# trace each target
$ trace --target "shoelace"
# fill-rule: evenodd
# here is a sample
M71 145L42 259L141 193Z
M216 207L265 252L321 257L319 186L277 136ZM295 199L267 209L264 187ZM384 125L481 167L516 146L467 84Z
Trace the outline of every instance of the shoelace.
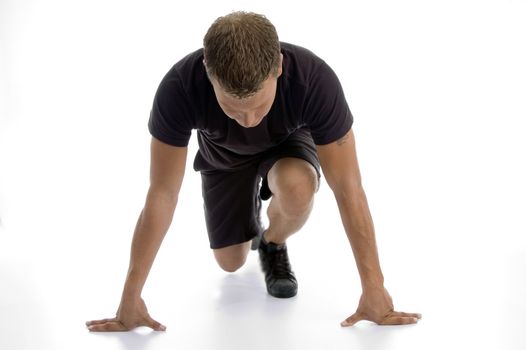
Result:
M272 254L270 254L269 261L272 268L272 275L277 278L288 278L290 275L290 271L291 269L286 249L282 249L277 251Z

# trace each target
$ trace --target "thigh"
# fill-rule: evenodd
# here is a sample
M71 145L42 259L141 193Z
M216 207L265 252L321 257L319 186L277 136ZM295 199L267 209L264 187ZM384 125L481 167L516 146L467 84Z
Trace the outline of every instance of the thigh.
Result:
M296 164L302 164L299 168L305 169L308 177L311 173L311 169L315 171L316 179L316 190L318 186L321 174L320 169L320 165L315 146L309 131L306 129L300 129L295 132L284 142L273 149L259 165L258 173L263 179L260 192L261 199L268 200L272 195L272 190L269 185L269 176L271 169L278 169L274 166L281 160L285 160L288 158L292 158L305 161L305 162ZM280 162L281 164L290 162Z
M257 165L231 172L218 171L201 173L205 217L211 249L218 249L239 244L250 240L262 231L259 219L259 210L261 205L258 195L260 177L257 172Z

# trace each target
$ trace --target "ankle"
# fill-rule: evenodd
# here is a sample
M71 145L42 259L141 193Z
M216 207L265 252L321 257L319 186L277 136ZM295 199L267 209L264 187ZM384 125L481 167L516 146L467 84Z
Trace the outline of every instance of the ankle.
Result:
M271 231L267 230L263 233L261 240L266 246L269 243L273 243L277 245L281 245L285 244L286 240L281 238L277 235L273 234Z

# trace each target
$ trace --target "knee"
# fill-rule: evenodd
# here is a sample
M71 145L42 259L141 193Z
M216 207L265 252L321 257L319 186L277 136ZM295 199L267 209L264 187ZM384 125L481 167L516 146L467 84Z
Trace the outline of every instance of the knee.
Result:
M313 199L317 188L317 177L309 171L310 172L299 173L295 175L286 181L284 183L281 187L279 195L280 196L287 199L287 200L300 207L310 203Z
M234 272L244 265L250 248L250 242L244 243L214 250L214 255L217 262L220 267L224 270L228 272Z
M230 259L224 260L218 260L216 259L219 266L225 271L231 273L235 272L245 264L246 259L241 260L237 260L235 261Z
M313 205L314 191L309 191L304 188L300 188L296 185L293 185L285 189L280 198L280 208L285 215L289 217L301 217L309 213Z
M274 195L282 205L280 206L292 215L296 214L300 215L311 208L315 192L317 191L318 185L318 177L316 171L310 164L305 161L299 160L295 160L295 164L287 169L287 171L274 178L271 185L271 189Z

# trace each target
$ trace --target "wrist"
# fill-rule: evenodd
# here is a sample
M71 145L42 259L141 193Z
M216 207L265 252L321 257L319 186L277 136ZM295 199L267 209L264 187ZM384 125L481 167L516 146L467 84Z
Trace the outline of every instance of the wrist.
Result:
M141 289L140 289L136 287L125 286L122 293L121 300L121 301L132 302L141 299L141 295L142 293Z
M130 271L127 276L124 286L122 296L123 299L129 299L131 300L140 298L142 293L142 288L144 284L143 279L138 276Z
M362 290L365 292L371 290L385 289L384 288L384 279L382 275L371 277L370 277L362 279Z

